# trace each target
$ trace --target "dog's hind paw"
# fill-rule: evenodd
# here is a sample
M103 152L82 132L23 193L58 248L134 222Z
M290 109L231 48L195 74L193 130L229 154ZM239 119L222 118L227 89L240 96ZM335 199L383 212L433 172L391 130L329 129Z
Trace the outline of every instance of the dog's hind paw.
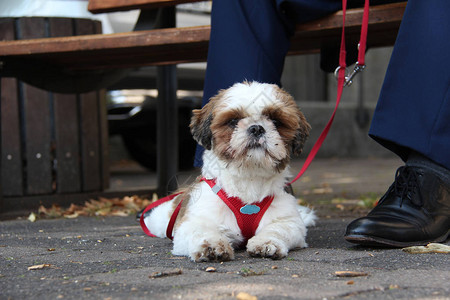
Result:
M273 241L267 241L263 243L259 243L258 241L250 239L247 245L247 251L251 256L258 257L265 257L273 259L280 259L286 257L288 253L288 249L284 246L280 244Z
M219 262L233 260L234 258L234 251L230 243L226 241L220 240L216 243L209 242L205 240L199 247L198 251L195 251L190 255L191 259L197 262L217 261Z

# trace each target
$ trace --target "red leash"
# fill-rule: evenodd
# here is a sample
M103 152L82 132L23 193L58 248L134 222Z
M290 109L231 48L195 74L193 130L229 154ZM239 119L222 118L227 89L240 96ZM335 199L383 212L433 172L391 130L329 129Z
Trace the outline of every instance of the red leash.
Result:
M328 122L307 157L301 169L294 179L289 183L291 184L298 180L305 172L309 167L324 141L330 129L340 102L344 86L350 85L354 76L365 68L365 57L368 28L369 14L369 0L365 0L364 12L363 16L360 39L358 54L358 60L352 73L348 76L345 75L346 67L345 31L345 24L347 0L342 1L343 20L340 51L339 60L339 66L336 71L338 79L338 84L336 104L333 112Z

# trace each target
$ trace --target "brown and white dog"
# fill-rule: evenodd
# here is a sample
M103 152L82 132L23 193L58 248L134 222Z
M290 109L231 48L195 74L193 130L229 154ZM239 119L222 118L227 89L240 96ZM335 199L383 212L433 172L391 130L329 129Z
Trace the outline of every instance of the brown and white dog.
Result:
M179 202L183 201L174 229L172 254L189 256L193 261L230 260L234 258L234 249L246 243L246 250L250 255L278 259L285 257L290 249L307 246L305 239L308 225L314 225L316 217L310 209L298 205L296 199L285 191L286 180L290 176L288 166L291 156L299 154L309 133L310 126L290 95L276 85L253 82L236 83L226 90L222 90L200 110L194 110L190 127L195 140L206 149L203 156L202 176L206 180L197 182L180 196L153 209L144 222L157 237L166 237L166 230L170 216ZM253 237L247 241L237 221L237 216L217 194L219 188L228 196L240 199L243 206L254 207L270 195L272 201L257 225ZM212 179L217 186L213 187L205 181Z

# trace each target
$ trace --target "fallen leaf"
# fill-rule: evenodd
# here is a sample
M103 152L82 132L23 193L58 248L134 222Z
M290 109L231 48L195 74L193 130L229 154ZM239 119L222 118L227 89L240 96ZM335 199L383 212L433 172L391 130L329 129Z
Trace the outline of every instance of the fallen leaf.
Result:
M259 299L257 297L252 295L245 292L240 292L236 295L236 299L241 300L255 300Z
M329 187L325 187L323 188L316 188L312 190L312 193L315 194L329 194L333 192L333 189Z
M35 265L28 267L28 270L41 270L39 269L50 268L54 266L50 264L49 264L42 264L38 265Z
M407 247L402 249L403 251L411 254L430 253L442 253L446 254L450 253L450 246L442 244L436 243L429 243L428 245L424 246L415 246Z
M148 276L152 279L158 278L172 276L180 275L182 274L182 270L180 269L173 269L175 270L165 271L158 272L154 272Z
M216 272L216 268L212 267L208 267L204 270L207 272Z
M243 268L237 273L240 275L244 277L251 276L257 276L264 275L265 273L265 271L255 271L249 268Z
M68 214L64 215L64 217L70 219L77 218L79 215L79 213L75 212L72 214Z
M126 217L130 215L129 214L127 211L123 211L115 210L117 211L113 211L109 214L112 216Z
M34 213L30 213L29 217L28 218L29 221L31 222L35 222L36 220L36 215Z
M335 274L338 277L353 277L368 276L368 274L367 272L363 272L347 271L336 271Z
M342 211L346 209L345 208L344 205L340 204L338 204L337 203L336 208Z
M391 290L394 289L398 289L401 288L397 285L391 285L393 284L389 285L389 289Z
M70 218L76 218L79 216L126 216L133 215L153 202L151 200L137 196L128 196L121 198L105 198L101 197L97 200L92 199L86 202L82 205L71 204L69 208L65 209L59 206L54 204L49 208L42 206L39 207L38 211L39 215L51 218L57 218L61 217ZM158 197L154 195L153 200Z
M49 248L46 250L52 252L55 251L57 250L54 248Z
M347 280L347 285L353 285L354 283L354 281L352 280L348 281Z

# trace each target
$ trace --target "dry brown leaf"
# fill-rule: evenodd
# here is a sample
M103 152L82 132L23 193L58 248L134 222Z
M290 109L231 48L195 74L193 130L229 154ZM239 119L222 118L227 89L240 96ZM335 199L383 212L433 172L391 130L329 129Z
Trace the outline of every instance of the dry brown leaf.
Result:
M97 200L92 199L86 202L82 205L71 204L69 208L65 209L53 204L49 209L43 206L39 207L38 213L42 216L53 218L61 217L70 218L75 218L79 216L128 216L136 213L151 203L153 201L137 196L128 196L121 198L112 198L110 199L101 197Z
M408 247L401 249L405 252L413 254L428 253L440 253L449 254L450 252L450 246L442 244L436 243L429 243L428 245L424 246L414 246Z
M127 210L123 211L122 211L117 210L113 211L109 214L112 216L116 216L125 217L129 215L129 212Z
M353 277L368 276L368 274L367 272L363 272L347 271L336 271L335 274L338 277Z
M72 214L65 214L64 217L70 219L77 218L79 215L80 214L76 212Z
M67 214L72 214L76 213L76 211L80 209L80 206L76 205L72 203L68 209L66 211Z
M149 275L149 278L153 279L158 278L172 276L180 275L182 274L182 270L180 269L175 269L173 270L157 272L153 272L153 273Z
M50 264L49 264L42 264L38 265L35 265L28 267L28 270L41 270L39 269L50 268L54 266Z
M41 214L45 215L45 216L53 218L60 217L62 216L62 211L61 207L55 204L51 204L53 205L49 208L48 209L41 205L38 210L38 213Z
M31 222L35 222L36 220L36 215L34 213L30 213L29 217L28 218L29 221Z
M236 299L241 300L255 300L259 299L257 297L245 292L240 292L236 295Z
M346 210L345 209L344 205L340 204L338 204L337 203L336 208L342 211Z

